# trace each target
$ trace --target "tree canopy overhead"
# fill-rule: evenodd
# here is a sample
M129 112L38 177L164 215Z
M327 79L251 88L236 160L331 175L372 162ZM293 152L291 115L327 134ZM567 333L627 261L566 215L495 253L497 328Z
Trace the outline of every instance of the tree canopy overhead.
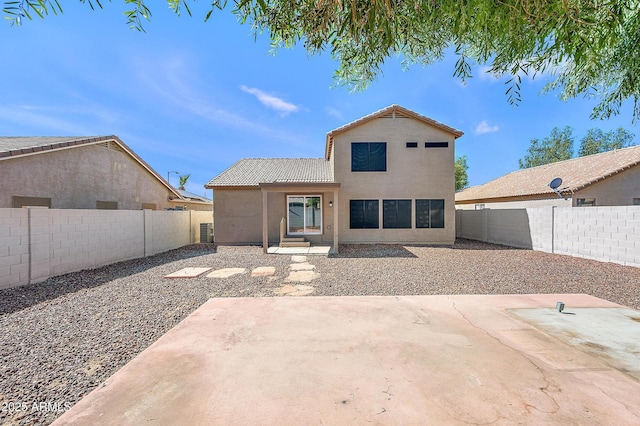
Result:
M215 10L229 8L244 23L249 23L256 34L267 33L275 47L289 47L301 42L310 54L328 50L340 64L335 76L337 82L361 90L377 76L386 59L398 55L406 66L417 63L427 65L442 59L447 51L453 50L457 56L454 75L464 80L472 76L471 63L486 64L492 74L509 78L507 92L509 102L520 102L520 86L522 74L553 74L553 79L547 86L547 90L558 89L564 99L580 96L594 97L599 101L592 113L592 118L605 118L619 113L625 100L633 100L633 120L640 118L640 43L640 0L342 0L234 0L231 6L224 0L212 0L211 7L203 18L207 20ZM19 24L25 18L63 12L58 0L4 0L4 14L14 23ZM124 15L131 28L143 30L143 21L150 19L151 12L143 0L123 0L129 9ZM184 11L191 15L190 5L192 0L167 0L169 6L177 15ZM79 0L92 8L101 6L100 0Z

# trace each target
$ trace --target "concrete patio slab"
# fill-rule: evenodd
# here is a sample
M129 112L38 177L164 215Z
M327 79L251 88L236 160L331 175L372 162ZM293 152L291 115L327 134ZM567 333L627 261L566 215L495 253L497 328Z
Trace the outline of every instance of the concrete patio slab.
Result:
M87 425L189 424L194 425L258 424L543 424L547 425L588 424L640 424L640 382L612 362L624 348L614 345L618 338L611 328L625 328L630 321L621 317L639 313L588 295L506 295L502 296L452 296L229 298L211 299L53 423ZM568 330L584 342L591 341L593 323L606 327L596 344L613 349L605 355L587 351L561 332L549 332L547 318L553 315L553 326ZM559 299L574 316L551 311Z
M320 255L327 256L331 252L332 246L321 246L299 247L281 247L273 246L268 248L267 253L270 254L298 255Z
M165 278L194 278L213 268L206 268L188 267L172 273L165 276Z

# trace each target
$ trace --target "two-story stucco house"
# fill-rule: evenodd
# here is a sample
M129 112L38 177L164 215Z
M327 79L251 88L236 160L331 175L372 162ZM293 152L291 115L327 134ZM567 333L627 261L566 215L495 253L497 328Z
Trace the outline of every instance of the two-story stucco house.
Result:
M211 180L206 187L214 190L215 202L214 217L216 242L222 244L261 243L266 253L269 243L281 242L283 237L297 237L314 244L330 244L337 253L339 243L403 243L452 244L455 239L455 213L454 142L464 133L397 105L392 105L329 132L326 136L325 158L274 158L242 159Z

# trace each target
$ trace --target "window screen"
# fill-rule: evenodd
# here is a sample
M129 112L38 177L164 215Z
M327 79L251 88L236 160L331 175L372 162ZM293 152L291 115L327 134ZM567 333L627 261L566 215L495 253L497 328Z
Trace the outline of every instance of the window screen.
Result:
M51 198L36 197L12 196L12 208L32 207L30 206L39 207L46 207L51 208Z
M383 228L411 228L411 200L383 200Z
M352 172L369 171L386 171L386 142L355 142L351 144L352 162Z
M118 208L118 202L116 201L96 201L96 209L117 210Z
M444 228L444 200L440 199L429 200L427 199L419 199L415 201L416 207L416 228Z
M350 200L350 229L374 229L379 228L379 204L378 200Z

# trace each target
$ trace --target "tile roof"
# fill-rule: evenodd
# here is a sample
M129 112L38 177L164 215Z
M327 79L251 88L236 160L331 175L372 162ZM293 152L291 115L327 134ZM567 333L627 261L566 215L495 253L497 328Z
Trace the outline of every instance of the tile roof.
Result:
M471 187L456 193L455 198L456 202L470 202L500 198L522 197L540 195L553 195L554 193L548 185L555 178L559 177L563 180L560 189L565 193L571 194L588 186L632 167L640 165L640 146L626 148L549 164L531 168L515 171L482 185Z
M204 187L226 187L243 186L254 187L262 183L333 183L333 175L329 162L322 158L244 158L234 164L207 183Z
M102 141L111 140L116 136L100 136L78 137L72 137L68 136L64 137L18 137L0 136L0 158L17 156L36 152L57 149L72 146Z
M326 136L325 158L329 159L334 136L345 131L374 119L391 115L410 118L414 118L449 133L453 134L455 138L461 137L463 132L439 122L396 104L393 104L389 106L367 115L328 132Z
M213 202L212 201L212 200L207 198L207 197L195 194L185 190L182 190L178 188L176 188L176 190L183 198L198 201L209 203Z

